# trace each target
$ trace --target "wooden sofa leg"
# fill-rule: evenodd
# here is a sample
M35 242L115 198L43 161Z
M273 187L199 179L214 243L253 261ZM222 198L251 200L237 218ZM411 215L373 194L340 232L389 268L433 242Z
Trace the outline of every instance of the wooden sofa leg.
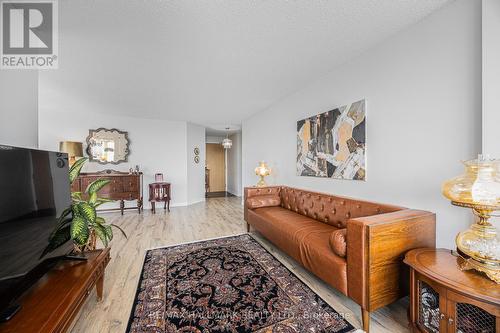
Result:
M362 308L362 318L363 330L367 333L369 333L370 319L370 312Z
M247 221L246 225L247 223L247 232L250 232L250 225Z

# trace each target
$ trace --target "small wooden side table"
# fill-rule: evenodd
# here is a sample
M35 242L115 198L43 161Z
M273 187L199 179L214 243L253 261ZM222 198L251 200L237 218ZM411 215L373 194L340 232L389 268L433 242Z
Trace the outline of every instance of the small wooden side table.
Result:
M171 184L164 182L158 182L149 184L149 200L151 203L153 215L156 213L155 204L157 202L164 202L164 209L168 209L168 212L170 212L171 188Z
M472 332L489 333L500 332L500 286L479 273L474 271L461 271L457 265L464 259L454 256L451 250L423 248L409 251L403 261L410 266L410 324L412 332L430 332L434 333L443 332L449 333L453 332L474 333Z

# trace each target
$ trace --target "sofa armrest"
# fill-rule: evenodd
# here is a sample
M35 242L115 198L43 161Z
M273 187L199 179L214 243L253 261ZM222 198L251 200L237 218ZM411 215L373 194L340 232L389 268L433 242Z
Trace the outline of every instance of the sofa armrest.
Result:
M397 300L407 293L409 281L404 272L403 258L406 252L414 248L427 247L435 247L435 214L430 212L410 209L405 209L395 212L351 219L347 223L347 271L348 295L367 311L373 311Z
M249 208L247 204L247 199L250 198L260 196L276 195L280 196L281 192L281 186L268 186L266 187L245 187L244 190L244 220L247 221L248 212Z

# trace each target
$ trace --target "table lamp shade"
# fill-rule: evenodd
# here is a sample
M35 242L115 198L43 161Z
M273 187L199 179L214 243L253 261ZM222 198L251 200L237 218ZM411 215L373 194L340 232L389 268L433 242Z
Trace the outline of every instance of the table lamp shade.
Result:
M493 211L500 209L500 161L496 160L486 160L481 158L476 160L465 161L464 164L466 168L465 174L449 180L443 184L443 195L456 204L460 206L465 206L473 208L479 206L484 208L488 208Z
M83 157L83 145L81 142L63 141L64 142L60 142L60 146L59 148L60 152L62 152L67 153L71 164L79 157Z

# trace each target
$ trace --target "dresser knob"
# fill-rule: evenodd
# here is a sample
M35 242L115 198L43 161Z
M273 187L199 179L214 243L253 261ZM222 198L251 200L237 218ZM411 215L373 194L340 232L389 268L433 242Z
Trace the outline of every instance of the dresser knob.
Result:
M445 319L445 316L442 312L440 315L440 319L443 320Z
M450 317L448 320L449 325L453 325L454 320L452 320L454 319Z

